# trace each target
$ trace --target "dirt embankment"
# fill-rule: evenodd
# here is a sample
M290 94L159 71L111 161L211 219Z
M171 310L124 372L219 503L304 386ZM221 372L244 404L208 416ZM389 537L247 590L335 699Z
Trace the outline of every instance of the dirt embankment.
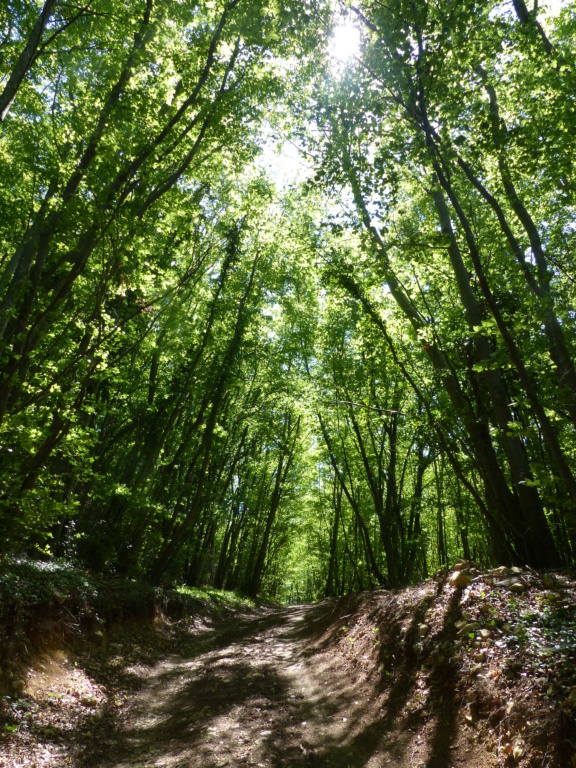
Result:
M175 766L193 768L312 766L383 768L490 768L498 766L569 768L576 765L576 581L566 575L498 570L483 574L461 567L461 578L445 576L421 586L393 592L380 590L337 601L278 609L199 610L195 617L135 624L107 633L100 646L88 646L74 655L62 649L36 661L27 671L22 691L3 701L4 736L0 746L0 766L112 768Z

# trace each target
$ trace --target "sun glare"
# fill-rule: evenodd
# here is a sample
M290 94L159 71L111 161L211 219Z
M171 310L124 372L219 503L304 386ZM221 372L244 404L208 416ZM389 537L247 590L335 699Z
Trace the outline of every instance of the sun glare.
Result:
M550 15L556 16L563 8L567 6L567 0L545 0L542 4Z
M360 45L360 31L356 26L349 22L345 22L335 27L329 42L329 52L332 58L342 63L346 63L359 53Z
M305 160L297 145L290 141L276 138L270 135L263 145L259 163L267 172L269 176L275 183L280 190L302 182L312 174L313 169Z

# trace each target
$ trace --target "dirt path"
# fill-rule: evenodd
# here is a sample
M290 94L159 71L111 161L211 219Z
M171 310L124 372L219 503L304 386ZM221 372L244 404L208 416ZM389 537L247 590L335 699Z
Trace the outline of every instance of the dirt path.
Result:
M8 738L0 743L0 768L274 768L289 767L372 768L576 768L576 717L576 586L569 582L553 591L531 584L519 598L502 587L492 588L487 575L462 591L439 581L394 592L382 590L314 605L247 612L201 606L192 617L178 622L118 627L102 647L91 646L79 655L56 652L30 667L22 697L9 702Z
M358 676L335 662L331 670L331 656L314 648L314 663L310 663L313 642L318 639L331 611L330 603L289 609L254 619L248 619L195 638L176 655L171 656L150 667L140 666L130 670L141 678L142 686L121 715L121 728L90 765L110 768L140 768L156 766L187 766L191 768L222 768L226 766L343 766L371 768L394 763L385 743L385 735L372 724L380 719L378 702L355 698L360 695Z
M409 700L419 694L414 668L409 676L401 672L393 686L383 670L389 659L385 652L379 670L375 663L381 637L374 626L355 615L353 606L326 600L316 605L264 610L257 615L201 616L163 634L157 630L117 637L110 646L76 661L60 652L30 671L20 726L11 744L0 750L0 768L232 768L248 766L259 768L326 766L333 768L451 768L460 762L445 728L414 709ZM406 606L406 627L415 627L421 613ZM374 678L387 682L375 687ZM473 767L485 768L483 759Z

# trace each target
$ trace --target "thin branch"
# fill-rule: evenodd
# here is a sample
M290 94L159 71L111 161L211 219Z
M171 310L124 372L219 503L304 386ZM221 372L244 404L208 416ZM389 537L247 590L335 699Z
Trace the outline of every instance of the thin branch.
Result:
M325 400L321 400L322 403L329 405L350 405L363 408L374 411L380 414L384 414L384 413L396 415L406 416L406 414L397 410L390 410L372 406L366 405L366 404L353 401L345 400L335 400L331 401Z

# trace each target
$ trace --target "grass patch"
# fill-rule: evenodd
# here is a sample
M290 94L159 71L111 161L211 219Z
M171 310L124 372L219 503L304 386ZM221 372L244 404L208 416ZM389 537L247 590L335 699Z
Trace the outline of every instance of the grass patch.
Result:
M192 598L207 603L211 603L217 606L229 608L244 609L253 609L257 608L261 605L261 601L246 597L232 591L220 590L215 588L205 587L190 587L182 585L175 587L174 591L183 596Z

